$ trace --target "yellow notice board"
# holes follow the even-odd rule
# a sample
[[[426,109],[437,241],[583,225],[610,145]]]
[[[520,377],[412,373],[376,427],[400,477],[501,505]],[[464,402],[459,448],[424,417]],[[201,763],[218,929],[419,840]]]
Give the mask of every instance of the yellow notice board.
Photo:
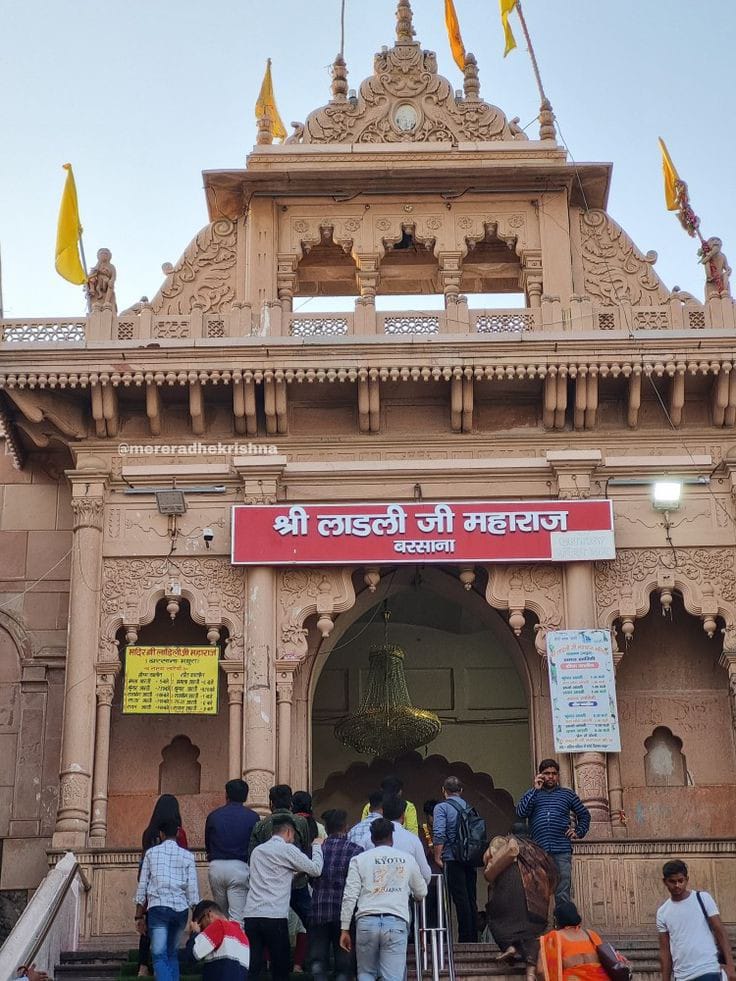
[[[128,646],[125,653],[125,675],[123,713],[131,714],[217,714],[218,702],[218,682],[219,648],[215,646],[188,647],[184,646]]]

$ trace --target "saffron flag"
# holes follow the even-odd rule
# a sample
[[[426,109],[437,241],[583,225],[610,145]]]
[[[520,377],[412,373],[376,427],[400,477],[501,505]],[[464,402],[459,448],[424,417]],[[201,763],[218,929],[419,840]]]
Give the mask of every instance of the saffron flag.
[[[55,256],[55,267],[60,276],[68,281],[77,285],[85,284],[87,277],[80,256],[80,243],[82,228],[80,223],[76,188],[71,163],[62,165],[67,173],[59,212]]]
[[[257,121],[268,115],[272,123],[272,130],[274,137],[283,141],[286,137],[287,133],[276,105],[271,72],[271,59],[269,58],[255,109]]]
[[[509,21],[509,16],[516,5],[516,0],[499,0],[500,5],[501,19],[504,31],[505,43],[504,57],[506,57],[510,51],[517,47],[516,43]]]
[[[680,203],[678,199],[677,184],[680,180],[678,173],[673,163],[666,145],[663,140],[659,137],[659,144],[662,156],[662,162],[664,182],[666,206],[668,210],[674,211],[679,209]]]
[[[465,70],[466,58],[465,48],[462,39],[458,20],[453,0],[445,0],[445,21],[453,59],[462,72]]]

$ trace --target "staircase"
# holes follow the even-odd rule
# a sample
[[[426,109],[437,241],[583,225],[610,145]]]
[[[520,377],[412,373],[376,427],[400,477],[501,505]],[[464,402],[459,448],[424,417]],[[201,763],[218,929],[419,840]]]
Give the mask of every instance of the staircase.
[[[101,950],[76,951],[62,954],[61,961],[53,975],[54,981],[129,981],[137,974],[137,951]],[[491,977],[499,981],[518,981],[524,977],[524,967],[497,964],[495,960],[499,948],[492,944],[454,943],[455,976],[463,981],[479,981]],[[654,981],[659,976],[658,943],[656,936],[611,938],[617,948],[631,961],[636,977]],[[182,963],[181,981],[198,981],[200,973],[196,966]],[[413,946],[409,946],[408,979],[416,978]],[[292,975],[292,981],[311,981],[311,976],[305,973]],[[424,975],[425,981],[431,981],[431,970]],[[445,970],[440,977],[448,978]]]

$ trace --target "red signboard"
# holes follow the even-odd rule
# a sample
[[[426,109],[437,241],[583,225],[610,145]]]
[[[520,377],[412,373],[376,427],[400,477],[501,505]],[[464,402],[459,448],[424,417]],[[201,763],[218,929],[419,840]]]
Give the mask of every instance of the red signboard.
[[[569,561],[615,558],[612,505],[610,500],[547,500],[541,501],[446,502],[341,504],[305,504],[234,506],[232,526],[232,563],[248,565],[292,565],[363,564]]]

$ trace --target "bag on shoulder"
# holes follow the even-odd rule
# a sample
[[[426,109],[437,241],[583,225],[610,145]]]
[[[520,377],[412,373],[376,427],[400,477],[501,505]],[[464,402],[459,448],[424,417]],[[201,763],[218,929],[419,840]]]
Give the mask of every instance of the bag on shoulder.
[[[709,918],[699,891],[696,891],[696,896],[702,912],[710,930],[713,933]],[[718,963],[721,965],[725,965],[725,958],[721,949],[714,935],[713,938],[716,946]]]
[[[596,953],[602,967],[611,981],[629,981],[632,977],[632,969],[630,964],[623,955],[619,953],[611,943],[607,942],[602,942],[601,944],[595,945]],[[589,939],[591,939],[589,934],[587,934]]]
[[[457,813],[457,820],[454,840],[451,842],[457,861],[477,867],[482,865],[483,855],[488,846],[488,835],[485,821],[474,808],[469,806],[465,808],[449,797],[445,803],[451,804]]]

